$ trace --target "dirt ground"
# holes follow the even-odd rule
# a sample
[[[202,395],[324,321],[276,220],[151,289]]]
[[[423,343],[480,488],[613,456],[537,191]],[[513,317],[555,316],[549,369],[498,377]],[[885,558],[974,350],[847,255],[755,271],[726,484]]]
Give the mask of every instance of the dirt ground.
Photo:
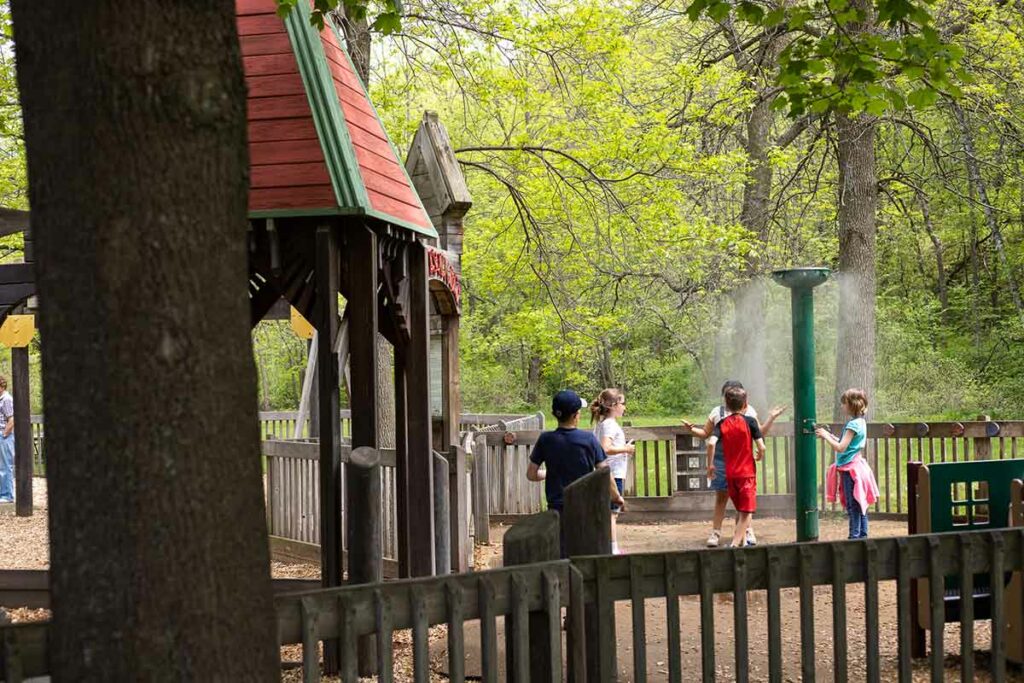
[[[11,506],[0,507],[0,569],[44,569],[48,567],[48,545],[45,479],[34,480],[35,515],[29,518],[17,518]],[[642,525],[625,523],[620,526],[620,545],[623,552],[652,552],[702,548],[710,528],[708,523],[683,522]],[[667,641],[664,600],[648,600],[645,606],[647,638],[647,678],[652,681],[667,680]],[[764,591],[753,591],[748,598],[749,657],[751,680],[767,680],[767,605]],[[847,599],[849,681],[865,680],[864,597],[861,585],[849,585]],[[880,657],[883,680],[896,680],[896,599],[894,582],[885,582],[879,588]],[[818,587],[815,592],[815,634],[817,679],[824,681],[832,680],[832,611],[830,587]],[[784,675],[787,680],[800,680],[799,592],[795,589],[783,590],[783,627]],[[715,603],[716,677],[721,680],[733,680],[732,596],[718,596]],[[689,597],[681,599],[682,649],[685,680],[694,679],[700,674],[700,634],[699,599]],[[633,681],[632,620],[628,602],[616,605],[617,659],[621,681]],[[757,518],[755,527],[760,544],[792,542],[796,536],[793,520]],[[988,621],[975,624],[975,680],[987,681],[990,632]],[[411,680],[411,639],[407,631],[395,633],[396,680]],[[476,549],[477,568],[496,567],[501,565],[501,540],[508,527],[492,527],[492,544]],[[959,626],[950,624],[945,631],[947,681],[959,681]],[[433,680],[445,680],[444,627],[431,628]],[[318,577],[318,566],[310,564],[273,562],[271,570],[274,577]],[[846,519],[830,515],[821,521],[821,540],[838,540],[846,537]],[[905,523],[871,520],[872,537],[904,535]],[[15,622],[46,618],[46,610],[12,612]],[[282,648],[282,661],[301,662],[301,646]],[[927,661],[914,666],[914,680],[928,680]],[[1009,665],[1009,680],[1024,681],[1020,667]],[[301,680],[298,670],[283,671],[283,681]],[[730,522],[726,523],[725,533],[730,533]]]

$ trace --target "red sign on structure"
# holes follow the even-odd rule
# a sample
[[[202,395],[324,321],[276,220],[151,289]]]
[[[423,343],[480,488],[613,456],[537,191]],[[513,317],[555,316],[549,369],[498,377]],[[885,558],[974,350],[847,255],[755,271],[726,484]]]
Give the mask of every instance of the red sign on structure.
[[[448,259],[446,252],[437,248],[428,247],[428,276],[443,283],[447,289],[451,292],[457,306],[461,306],[461,282],[458,274]]]

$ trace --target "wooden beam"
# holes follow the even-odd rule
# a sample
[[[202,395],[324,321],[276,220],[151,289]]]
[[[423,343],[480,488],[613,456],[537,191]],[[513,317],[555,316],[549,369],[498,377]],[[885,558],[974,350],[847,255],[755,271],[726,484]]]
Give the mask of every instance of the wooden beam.
[[[25,283],[35,283],[35,264],[31,263],[8,263],[0,265],[0,285],[18,284]]]
[[[30,230],[30,212],[28,211],[5,208],[0,208],[0,236],[6,236],[21,232],[25,232]]]
[[[410,338],[405,359],[408,438],[408,470],[407,489],[410,550],[409,567],[412,576],[425,576],[434,574],[433,529],[433,504],[432,431],[429,370],[429,303],[427,253],[423,243],[417,242],[407,248],[409,288],[409,314]]]
[[[342,585],[342,540],[340,431],[337,365],[333,352],[337,331],[340,253],[334,225],[322,225],[316,229],[316,261],[315,272],[316,290],[318,358],[319,414],[324,417],[320,443],[320,470],[321,520],[320,534],[321,546],[321,578],[323,587],[333,587]],[[339,660],[338,640],[324,641],[324,668],[326,673],[338,672]]]
[[[33,467],[32,430],[30,412],[29,357],[29,347],[16,347],[11,349],[12,359],[12,383],[14,418],[15,481],[16,491],[16,516],[27,517],[33,515]]]

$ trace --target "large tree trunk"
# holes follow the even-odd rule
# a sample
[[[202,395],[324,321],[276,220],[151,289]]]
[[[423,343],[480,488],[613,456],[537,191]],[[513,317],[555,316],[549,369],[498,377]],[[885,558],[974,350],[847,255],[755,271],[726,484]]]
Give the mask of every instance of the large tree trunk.
[[[53,621],[49,658],[56,681],[213,680],[276,680],[278,659],[258,450],[256,389],[246,289],[246,201],[247,167],[245,92],[232,0],[168,3],[151,0],[76,2],[12,0],[19,78],[25,122],[33,229],[36,237],[47,435]]]
[[[759,256],[751,256],[747,265],[748,283],[733,293],[735,317],[733,347],[736,354],[734,365],[737,378],[744,383],[751,404],[762,410],[768,406],[768,387],[766,367],[765,320],[766,286],[760,276],[763,268]],[[767,245],[767,220],[772,181],[772,171],[768,158],[772,120],[771,98],[764,98],[755,105],[747,119],[745,148],[752,168],[744,185],[743,200],[740,222],[743,227],[756,235],[762,244]]]
[[[839,306],[835,397],[833,415],[838,421],[842,416],[838,398],[844,390],[853,387],[863,388],[871,397],[874,387],[875,370],[876,230],[877,180],[875,156],[876,119],[862,114],[854,118],[837,113],[839,180],[838,199],[839,259]]]

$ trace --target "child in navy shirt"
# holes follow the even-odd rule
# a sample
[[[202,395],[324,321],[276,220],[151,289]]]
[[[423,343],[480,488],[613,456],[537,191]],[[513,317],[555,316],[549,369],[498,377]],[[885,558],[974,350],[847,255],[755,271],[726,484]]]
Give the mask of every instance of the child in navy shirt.
[[[548,508],[561,511],[563,506],[563,496],[565,487],[599,467],[607,467],[605,452],[592,432],[578,429],[579,411],[587,405],[575,391],[563,389],[553,398],[552,411],[559,424],[555,430],[541,434],[531,454],[526,479],[536,482],[544,481]],[[612,497],[613,502],[620,505],[625,503],[616,489]],[[545,465],[545,471],[540,470],[540,465]]]

